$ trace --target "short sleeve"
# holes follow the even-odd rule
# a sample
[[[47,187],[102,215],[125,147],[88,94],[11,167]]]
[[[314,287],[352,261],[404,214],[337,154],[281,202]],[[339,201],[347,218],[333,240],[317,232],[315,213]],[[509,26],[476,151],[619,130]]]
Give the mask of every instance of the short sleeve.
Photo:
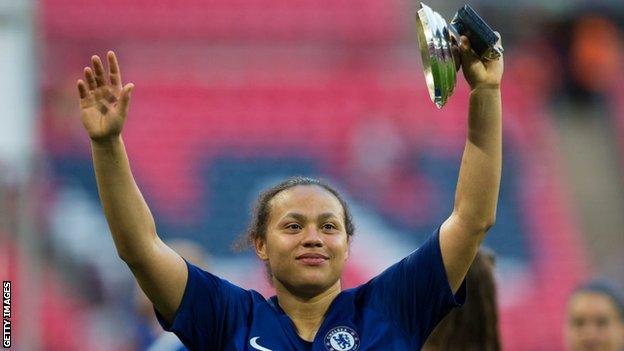
[[[168,324],[156,309],[155,311],[158,321],[164,330],[174,332],[188,349],[195,350],[222,349],[228,342],[237,329],[244,327],[251,309],[251,297],[249,292],[198,267],[186,261],[188,272],[188,278],[182,300],[172,323]]]
[[[465,280],[455,295],[453,294],[447,278],[442,258],[439,240],[439,228],[419,248],[397,263],[390,267],[367,284],[365,296],[369,299],[369,304],[383,308],[384,313],[406,332],[411,341],[418,343],[423,342],[439,322],[452,308],[463,304],[465,300]]]

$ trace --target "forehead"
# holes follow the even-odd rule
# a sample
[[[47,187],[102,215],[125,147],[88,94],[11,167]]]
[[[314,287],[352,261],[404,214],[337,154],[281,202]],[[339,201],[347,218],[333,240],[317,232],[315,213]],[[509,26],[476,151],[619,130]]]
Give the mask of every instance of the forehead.
[[[294,212],[301,214],[308,217],[314,217],[324,213],[330,213],[342,219],[343,210],[342,206],[338,199],[331,193],[322,187],[314,185],[299,185],[278,193],[270,202],[271,210],[271,216],[273,219],[280,218],[289,213]]]
[[[579,292],[572,297],[569,304],[569,313],[574,314],[583,314],[587,313],[605,315],[617,315],[617,308],[611,298],[603,294],[591,292]]]

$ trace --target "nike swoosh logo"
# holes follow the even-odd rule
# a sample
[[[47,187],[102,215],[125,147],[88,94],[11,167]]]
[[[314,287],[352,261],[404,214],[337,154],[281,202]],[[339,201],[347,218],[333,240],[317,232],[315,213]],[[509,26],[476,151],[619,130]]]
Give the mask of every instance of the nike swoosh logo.
[[[252,337],[249,342],[251,346],[252,347],[257,350],[262,351],[272,351],[272,350],[262,346],[257,343],[257,340],[260,338],[258,337]]]

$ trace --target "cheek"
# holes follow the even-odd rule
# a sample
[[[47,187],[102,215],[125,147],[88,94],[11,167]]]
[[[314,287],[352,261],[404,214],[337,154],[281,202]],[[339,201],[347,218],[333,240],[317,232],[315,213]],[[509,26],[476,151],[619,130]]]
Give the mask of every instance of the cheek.
[[[620,347],[624,346],[624,324],[620,323],[614,323],[611,327],[609,332],[611,340],[613,340],[614,344]]]
[[[566,324],[564,330],[564,335],[567,341],[571,343],[574,342],[578,342],[579,339],[581,334],[582,328],[578,326],[573,325],[571,322],[566,322]]]
[[[336,257],[343,258],[341,259],[346,260],[348,258],[349,254],[349,241],[343,238],[336,238],[336,240],[332,241],[331,244],[332,250],[335,253]]]
[[[279,261],[284,261],[290,258],[297,246],[297,242],[294,237],[290,236],[280,235],[274,235],[267,241],[266,250],[267,255],[271,261],[275,261],[276,264]]]

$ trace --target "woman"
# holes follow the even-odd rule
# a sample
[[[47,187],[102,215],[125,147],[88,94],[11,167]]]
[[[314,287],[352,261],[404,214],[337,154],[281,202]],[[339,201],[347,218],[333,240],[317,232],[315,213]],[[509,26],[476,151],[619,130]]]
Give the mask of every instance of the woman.
[[[618,291],[608,283],[603,281],[594,281],[581,286],[574,291],[568,300],[566,322],[564,329],[565,342],[570,351],[624,351],[624,299]]]
[[[157,234],[153,218],[132,176],[121,134],[128,110],[133,84],[122,85],[118,63],[114,53],[108,52],[108,73],[97,55],[92,57],[92,66],[84,69],[85,80],[78,81],[82,122],[91,140],[92,154],[100,198],[119,256],[128,266],[143,290],[152,302],[163,327],[176,333],[190,350],[392,350],[419,349],[430,332],[451,307],[463,302],[462,282],[486,232],[494,224],[501,169],[501,109],[500,86],[503,70],[503,60],[483,61],[471,50],[467,37],[461,37],[460,53],[464,75],[471,87],[467,137],[452,214],[423,246],[369,282],[356,289],[341,291],[340,277],[349,254],[349,244],[353,231],[347,206],[332,188],[315,180],[292,179],[271,189],[262,198],[250,234],[258,257],[266,262],[277,295],[267,300],[255,291],[244,290],[188,263],[161,241]]]

